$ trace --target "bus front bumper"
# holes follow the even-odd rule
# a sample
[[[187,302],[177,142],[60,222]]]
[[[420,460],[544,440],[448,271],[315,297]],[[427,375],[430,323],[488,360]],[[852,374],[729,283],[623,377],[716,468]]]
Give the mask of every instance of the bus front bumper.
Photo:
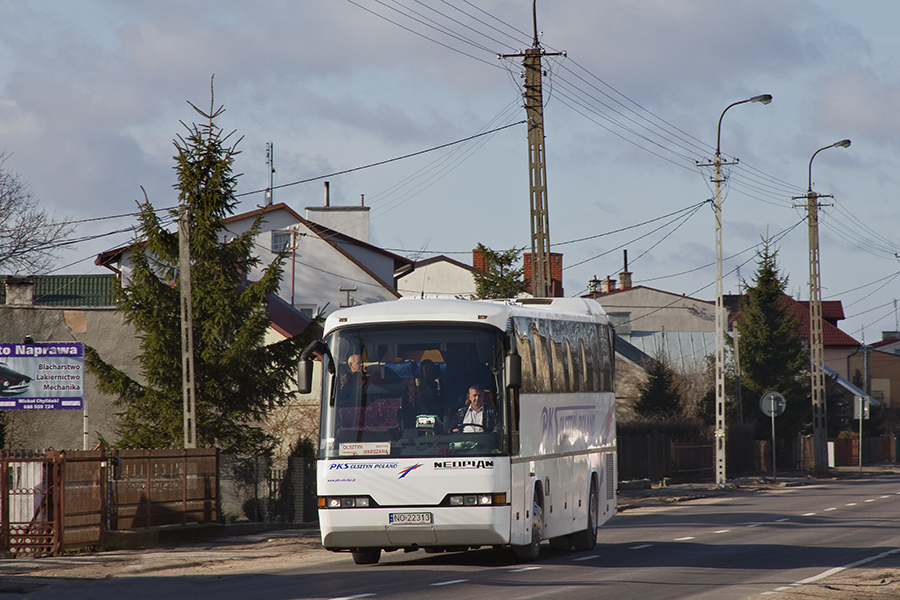
[[[331,509],[318,511],[323,545],[327,550],[341,550],[370,547],[385,548],[410,548],[506,545],[510,539],[510,506],[493,507],[435,507],[408,509]],[[409,523],[398,524],[396,515],[406,515],[412,513],[431,513],[433,522],[427,524]],[[393,524],[391,517],[395,515]]]

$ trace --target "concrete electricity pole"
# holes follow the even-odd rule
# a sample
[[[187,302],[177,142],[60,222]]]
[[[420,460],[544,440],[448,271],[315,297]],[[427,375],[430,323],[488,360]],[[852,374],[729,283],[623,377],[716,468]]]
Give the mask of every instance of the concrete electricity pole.
[[[722,166],[736,163],[724,163],[721,156],[721,125],[726,112],[733,107],[745,103],[758,102],[766,105],[772,101],[772,95],[764,94],[730,104],[723,110],[718,121],[716,153],[714,162],[702,164],[698,162],[698,166],[714,166],[715,197],[714,202],[715,224],[715,292],[716,296],[715,319],[715,336],[716,340],[715,355],[715,456],[716,486],[724,487],[726,480],[725,458],[725,348],[724,344],[725,328],[725,316],[723,296],[722,263],[723,256],[722,241],[722,184],[724,180],[722,173]]]
[[[550,262],[549,221],[547,201],[546,168],[544,142],[542,90],[542,56],[558,56],[566,53],[547,53],[540,47],[536,11],[536,0],[533,1],[534,38],[532,47],[524,50],[524,93],[528,127],[531,208],[532,283],[532,294],[536,297],[547,297],[552,295],[551,286]],[[500,59],[521,56],[521,53],[513,55],[499,55]]]
[[[812,191],[812,162],[816,155],[823,150],[836,147],[848,148],[851,144],[849,138],[819,149],[812,156],[809,163],[809,184],[806,204],[808,215],[809,243],[809,293],[810,315],[810,365],[813,420],[814,471],[818,474],[828,474],[826,404],[824,362],[824,350],[821,291],[818,221],[818,200],[821,196]]]
[[[194,377],[194,359],[192,324],[193,320],[190,257],[190,212],[187,205],[181,205],[179,209],[179,257],[182,346],[183,381],[183,412],[184,448],[196,448],[195,386]]]

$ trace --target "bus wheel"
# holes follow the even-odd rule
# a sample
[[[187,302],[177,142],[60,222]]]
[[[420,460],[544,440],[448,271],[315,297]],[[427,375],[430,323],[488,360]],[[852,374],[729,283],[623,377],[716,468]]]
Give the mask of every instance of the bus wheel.
[[[381,549],[379,548],[360,548],[352,551],[352,557],[356,565],[372,564],[376,564],[380,561]]]
[[[535,497],[532,512],[532,519],[531,528],[532,532],[531,539],[531,543],[524,545],[516,545],[512,546],[514,553],[519,560],[528,562],[538,559],[540,544],[543,534],[543,525],[542,508],[537,497]]]
[[[549,542],[551,547],[555,550],[560,551],[567,551],[571,549],[573,545],[570,535],[566,535],[553,538],[550,538]]]
[[[597,498],[594,485],[592,484],[589,497],[587,529],[573,533],[571,537],[574,546],[577,551],[587,551],[592,550],[596,546],[598,522],[598,507]]]

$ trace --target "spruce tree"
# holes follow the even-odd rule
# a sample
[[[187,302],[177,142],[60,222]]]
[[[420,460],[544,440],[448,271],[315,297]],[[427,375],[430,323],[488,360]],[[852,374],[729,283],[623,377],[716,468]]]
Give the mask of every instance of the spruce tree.
[[[773,248],[769,240],[764,240],[762,248],[758,252],[758,263],[752,286],[744,284],[744,294],[741,299],[738,319],[740,359],[744,420],[754,424],[757,438],[766,439],[770,436],[770,420],[759,410],[759,400],[768,390],[782,393],[786,400],[786,411],[776,419],[776,436],[783,440],[790,439],[801,431],[810,413],[809,381],[808,376],[809,353],[800,335],[797,321],[789,307],[789,298],[784,294],[789,279],[780,275],[777,263],[777,249]]]
[[[260,280],[248,283],[246,276],[259,260],[252,255],[262,216],[243,234],[227,233],[223,220],[234,212],[237,179],[232,170],[238,140],[233,145],[214,121],[225,111],[211,104],[209,114],[192,105],[204,120],[187,128],[187,136],[175,138],[178,203],[189,208],[193,325],[197,446],[216,446],[234,454],[269,450],[274,441],[259,425],[270,408],[287,400],[298,354],[308,340],[306,334],[266,346],[263,341],[269,322],[265,308],[266,296],[277,291],[282,272],[280,259],[266,267]],[[122,410],[118,446],[129,448],[179,447],[183,444],[183,418],[178,233],[169,232],[146,196],[140,207],[140,229],[133,245],[132,270],[117,290],[118,309],[140,336],[142,382],[137,382],[104,360],[91,348],[86,348],[86,364],[89,371],[97,375],[99,391],[117,396],[116,403]],[[178,209],[168,209],[169,218],[177,218]]]
[[[677,390],[676,381],[676,374],[669,364],[667,357],[663,353],[658,360],[648,361],[645,365],[646,376],[638,385],[639,396],[634,409],[639,415],[649,418],[659,417],[664,418],[674,418],[681,415],[681,400]]]
[[[513,248],[504,252],[495,251],[479,243],[477,247],[483,258],[485,270],[474,272],[474,279],[476,287],[475,299],[514,298],[526,291],[526,284],[523,278],[523,268],[514,268],[524,248]]]

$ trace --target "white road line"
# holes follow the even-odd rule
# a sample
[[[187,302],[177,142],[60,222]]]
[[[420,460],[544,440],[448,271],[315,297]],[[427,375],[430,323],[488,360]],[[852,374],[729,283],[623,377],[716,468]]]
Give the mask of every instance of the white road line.
[[[782,522],[789,521],[789,518],[783,518],[775,521],[776,522]]]
[[[758,527],[762,525],[762,523],[754,523],[745,526],[748,528]]]
[[[542,568],[538,566],[530,566],[528,567],[523,567],[509,570],[510,573],[524,572],[534,570],[538,570]]]
[[[686,541],[695,539],[695,537],[693,536],[687,536],[685,537],[677,538],[673,541]]]
[[[817,514],[814,512],[809,512],[811,513],[806,513],[800,516],[807,517],[815,516]]]
[[[629,550],[638,550],[648,548],[652,546],[654,544],[641,544],[643,545],[633,546],[635,547],[630,547]]]
[[[874,499],[868,499],[863,502],[870,503],[875,501],[875,499]]]
[[[722,534],[727,533],[731,531],[730,529],[725,529],[723,530],[719,530],[712,533],[716,534]]]
[[[885,499],[891,497],[887,495],[884,495],[879,497],[882,499]]]
[[[829,508],[825,509],[825,512],[834,511],[838,509],[834,507]]]
[[[858,504],[856,503],[850,503],[846,504],[846,506],[855,506]]]
[[[434,587],[441,586],[457,584],[467,582],[469,579],[458,579],[456,580],[451,580],[443,582],[440,582],[429,584]]]
[[[597,554],[595,555],[590,555],[582,557],[574,558],[573,561],[583,561],[592,560],[598,558],[602,555]]]
[[[848,569],[856,568],[865,564],[882,559],[895,554],[900,553],[900,548],[896,548],[891,550],[880,553],[843,566],[829,569],[819,574],[796,582],[788,586],[784,586],[760,594],[764,596],[772,595],[776,593],[819,581]]]

